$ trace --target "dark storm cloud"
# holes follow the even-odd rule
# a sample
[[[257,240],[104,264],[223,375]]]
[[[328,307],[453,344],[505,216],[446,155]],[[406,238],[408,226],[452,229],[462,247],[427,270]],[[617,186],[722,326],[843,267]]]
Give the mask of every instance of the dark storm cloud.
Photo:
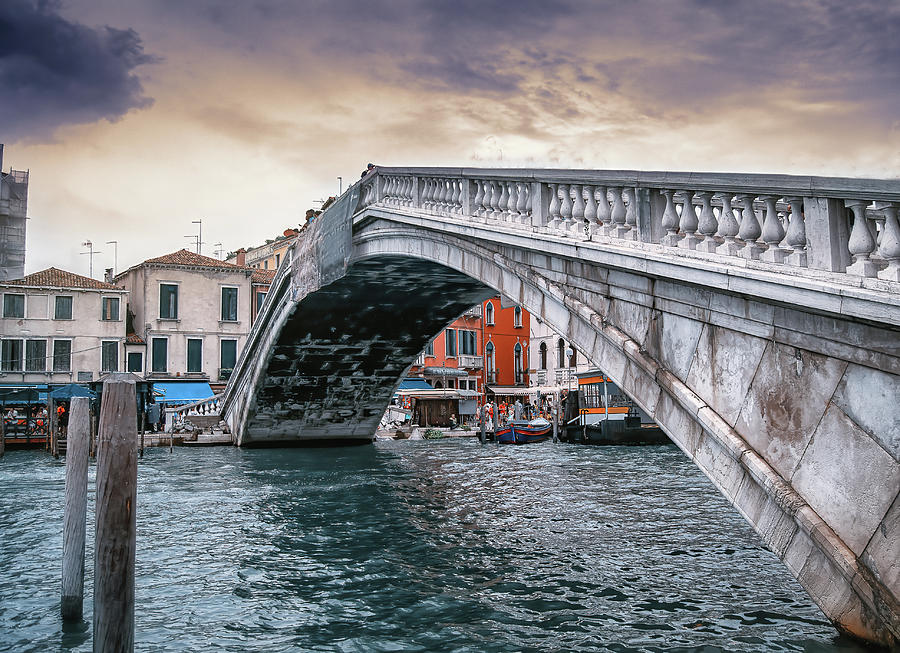
[[[93,122],[100,119],[116,120],[132,108],[148,106],[152,101],[144,96],[141,84],[134,72],[137,66],[154,60],[144,52],[140,37],[135,31],[105,27],[96,29],[62,18],[57,2],[21,0],[3,0],[0,4],[0,140],[13,141],[23,138],[41,140],[51,137],[54,129],[62,125]]]

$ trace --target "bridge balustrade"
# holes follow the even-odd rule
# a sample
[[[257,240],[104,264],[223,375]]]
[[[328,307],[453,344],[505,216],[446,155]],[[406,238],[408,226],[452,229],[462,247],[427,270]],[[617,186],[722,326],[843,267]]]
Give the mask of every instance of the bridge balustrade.
[[[885,180],[723,174],[566,171],[502,171],[459,170],[442,175],[438,169],[380,169],[364,181],[360,195],[360,210],[375,205],[408,208],[460,220],[526,230],[560,237],[638,247],[654,245],[682,256],[724,257],[733,265],[767,267],[777,271],[816,270],[844,273],[846,282],[864,286],[862,278],[900,282],[900,182]],[[552,176],[567,177],[561,182]]]

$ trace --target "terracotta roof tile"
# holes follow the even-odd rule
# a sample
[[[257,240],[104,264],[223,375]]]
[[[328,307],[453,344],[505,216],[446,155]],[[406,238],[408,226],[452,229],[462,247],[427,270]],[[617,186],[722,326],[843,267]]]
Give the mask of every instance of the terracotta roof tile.
[[[251,280],[252,284],[271,284],[275,277],[277,272],[276,270],[257,269],[253,269]]]
[[[125,344],[144,345],[146,344],[146,341],[140,336],[136,334],[132,333],[127,335],[125,340]]]
[[[50,287],[119,290],[124,290],[114,285],[70,272],[51,267],[45,270],[34,273],[17,280],[4,282],[11,285]]]
[[[193,266],[210,267],[226,269],[245,269],[245,268],[214,258],[201,255],[190,251],[186,249],[182,249],[176,252],[162,256],[145,260],[143,264],[159,264]]]

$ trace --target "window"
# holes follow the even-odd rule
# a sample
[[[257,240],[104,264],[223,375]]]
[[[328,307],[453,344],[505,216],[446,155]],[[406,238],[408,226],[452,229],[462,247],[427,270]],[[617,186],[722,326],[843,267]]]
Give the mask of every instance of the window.
[[[233,370],[236,364],[236,354],[237,340],[222,340],[220,343],[220,366],[221,370]]]
[[[264,269],[266,269],[267,270],[269,266],[268,265],[268,260],[265,260],[263,264],[264,264]]]
[[[570,343],[569,347],[571,354],[569,357],[569,366],[573,368],[577,366],[577,353],[574,347]]]
[[[455,357],[457,354],[457,349],[456,330],[449,328],[445,330],[445,356],[450,357]]]
[[[167,371],[167,338],[152,338],[151,345],[151,371],[155,373],[163,373]]]
[[[143,356],[142,352],[129,352],[127,355],[127,371],[130,372],[139,374],[143,372]]]
[[[55,296],[55,304],[54,319],[61,320],[71,320],[73,312],[73,296]]]
[[[22,371],[23,367],[22,358],[23,360],[23,341],[19,339],[4,339],[0,345],[0,370],[8,372],[11,371]]]
[[[426,346],[424,351],[424,355],[427,356],[433,357],[435,355],[434,352],[434,341],[430,340],[428,344]]]
[[[223,287],[221,295],[221,321],[237,321],[237,302],[238,288],[232,287]]]
[[[275,265],[276,269],[279,267],[280,267],[280,263],[281,257],[280,253],[276,253],[275,255],[276,259]]]
[[[520,306],[516,306],[514,310],[514,327],[518,328],[522,327],[522,311]]]
[[[547,346],[545,342],[541,342],[539,349],[540,369],[545,370],[547,369]]]
[[[159,315],[160,319],[178,319],[178,286],[174,284],[160,284],[160,311]]]
[[[257,291],[256,296],[256,308],[258,314],[259,310],[260,312],[268,292]]]
[[[118,371],[118,357],[119,343],[116,341],[103,341],[101,344],[101,372],[114,372]]]
[[[46,340],[27,340],[25,351],[25,371],[30,372],[42,372],[46,371],[46,360],[47,344]]]
[[[459,351],[461,355],[468,355],[475,356],[477,351],[476,342],[476,332],[472,330],[459,330]]]
[[[119,297],[104,297],[102,300],[102,311],[101,320],[108,321],[119,321]]]
[[[6,293],[3,297],[3,318],[24,318],[25,312],[25,298],[24,294],[12,294]]]
[[[516,343],[514,350],[514,363],[515,383],[518,384],[523,383],[524,379],[523,372],[523,349],[521,343]]]
[[[72,340],[54,340],[53,347],[53,372],[67,372],[71,371]]]
[[[494,378],[495,372],[494,345],[490,341],[485,348],[485,353],[484,368],[488,382],[494,383],[496,382]]]
[[[565,368],[565,344],[563,340],[559,339],[557,343],[557,368]]]
[[[494,308],[492,302],[488,301],[485,306],[485,325],[494,325]]]
[[[189,338],[187,341],[187,372],[192,373],[198,373],[202,371],[202,339]]]

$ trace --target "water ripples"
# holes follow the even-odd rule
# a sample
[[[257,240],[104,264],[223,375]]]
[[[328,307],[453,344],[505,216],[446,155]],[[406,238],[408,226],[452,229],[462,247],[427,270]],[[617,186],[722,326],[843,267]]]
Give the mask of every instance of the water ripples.
[[[377,443],[374,447],[301,450],[148,450],[139,468],[136,592],[136,649],[143,651],[690,651],[863,650],[838,636],[821,613],[741,518],[678,450],[672,447],[612,448],[566,446],[483,447],[474,440]],[[63,628],[58,617],[64,466],[41,452],[9,452],[0,468],[0,651],[91,650],[89,623]],[[85,615],[90,615],[93,517],[89,513]]]

